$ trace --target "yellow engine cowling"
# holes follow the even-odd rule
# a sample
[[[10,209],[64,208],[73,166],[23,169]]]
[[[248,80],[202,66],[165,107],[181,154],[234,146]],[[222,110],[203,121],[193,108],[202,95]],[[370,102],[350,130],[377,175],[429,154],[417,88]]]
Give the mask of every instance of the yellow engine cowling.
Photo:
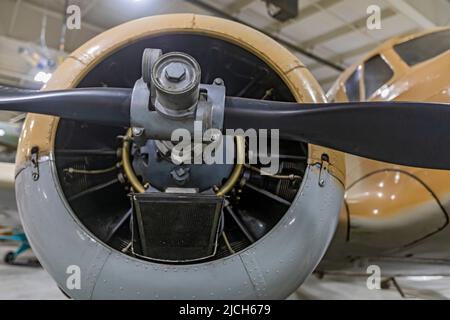
[[[284,298],[300,285],[320,260],[334,232],[338,212],[342,201],[345,167],[343,153],[312,145],[308,146],[307,169],[304,180],[294,202],[277,225],[262,238],[247,248],[228,257],[194,265],[169,266],[140,260],[122,253],[105,244],[82,223],[62,191],[55,162],[55,146],[61,121],[54,117],[29,114],[26,120],[20,140],[16,162],[16,192],[18,196],[19,209],[26,233],[35,252],[42,264],[66,293],[75,298],[185,298],[227,298],[234,299],[257,298]],[[54,74],[44,90],[54,90],[75,87],[106,59],[112,57],[123,49],[155,36],[192,34],[220,40],[238,46],[260,59],[272,69],[287,87],[294,98],[301,102],[324,102],[325,98],[319,85],[302,63],[287,50],[266,36],[250,28],[227,20],[190,14],[178,14],[149,17],[130,22],[114,28],[92,39],[69,56]],[[82,274],[82,290],[72,291],[66,288],[67,267],[79,264]],[[31,173],[36,169],[31,161],[32,150],[38,150],[40,177],[36,182],[31,179]],[[321,172],[322,156],[325,152],[328,156],[329,165],[326,173]],[[318,180],[321,174],[328,175],[324,186]],[[47,231],[50,225],[55,232],[51,234]]]

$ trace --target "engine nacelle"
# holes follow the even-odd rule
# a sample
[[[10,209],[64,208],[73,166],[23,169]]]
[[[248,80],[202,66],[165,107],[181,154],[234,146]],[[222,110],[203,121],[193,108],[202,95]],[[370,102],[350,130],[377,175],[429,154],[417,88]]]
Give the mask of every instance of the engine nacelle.
[[[216,194],[225,202],[219,230],[223,236],[218,239],[213,255],[194,261],[185,260],[165,262],[141,256],[132,250],[133,216],[131,212],[129,194],[137,191],[136,185],[145,185],[146,175],[158,180],[155,191],[164,193],[163,186],[180,183],[186,173],[171,167],[164,157],[157,157],[168,144],[141,145],[148,154],[139,158],[126,138],[128,129],[99,126],[47,116],[28,114],[20,140],[16,162],[16,192],[21,218],[31,245],[39,260],[65,293],[74,298],[92,299],[282,299],[292,293],[314,269],[322,257],[334,233],[343,197],[345,169],[343,154],[326,148],[287,141],[280,141],[280,170],[276,177],[261,175],[254,166],[235,171],[237,164],[213,171],[190,169],[191,184],[224,190]],[[52,90],[79,87],[103,86],[132,88],[141,76],[141,57],[145,48],[157,48],[165,52],[183,52],[195,58],[201,68],[201,83],[212,83],[217,78],[223,79],[228,95],[281,101],[324,102],[325,98],[318,84],[302,63],[284,48],[263,34],[237,23],[217,18],[188,14],[178,14],[144,18],[118,26],[94,38],[70,55],[54,74],[45,89]],[[68,273],[74,265],[80,269],[81,287],[67,287]],[[149,164],[165,163],[161,170],[141,169]],[[162,94],[161,101],[171,103],[170,99]],[[223,179],[223,185],[215,186]]]

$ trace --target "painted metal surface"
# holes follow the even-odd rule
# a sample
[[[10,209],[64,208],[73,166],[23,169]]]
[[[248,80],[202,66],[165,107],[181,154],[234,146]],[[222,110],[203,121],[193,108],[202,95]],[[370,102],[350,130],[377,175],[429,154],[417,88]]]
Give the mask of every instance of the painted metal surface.
[[[83,299],[241,299],[284,299],[297,288],[313,270],[325,251],[336,227],[339,209],[343,194],[342,184],[330,175],[324,186],[318,186],[320,166],[310,166],[294,203],[279,223],[265,236],[253,245],[235,255],[215,261],[201,264],[179,266],[158,264],[133,258],[107,247],[87,231],[74,216],[67,204],[55,180],[56,176],[53,161],[47,160],[40,163],[41,179],[33,182],[31,168],[27,167],[18,174],[16,182],[16,191],[22,220],[31,245],[39,260],[63,290],[74,298]],[[71,274],[69,267],[74,265],[80,267],[81,283],[80,289],[69,290],[65,284]]]
[[[343,209],[337,234],[321,268],[325,270],[350,268],[345,271],[353,270],[351,266],[356,260],[370,259],[384,266],[383,271],[397,274],[403,269],[407,274],[423,272],[427,274],[429,268],[423,268],[423,265],[438,264],[448,264],[450,257],[447,248],[450,235],[448,212],[450,208],[450,171],[416,168],[389,164],[346,154],[346,205]],[[440,28],[429,31],[393,39],[381,45],[343,73],[329,92],[328,97],[337,101],[348,101],[345,91],[345,83],[354,70],[379,53],[394,72],[392,78],[378,89],[368,100],[373,101],[389,100],[439,102],[450,103],[450,50],[413,66],[408,66],[393,48],[396,44],[445,29]],[[343,250],[347,255],[339,255]]]
[[[285,298],[301,284],[319,262],[334,232],[343,195],[343,186],[345,175],[344,154],[326,148],[309,145],[308,159],[309,169],[296,199],[286,215],[266,236],[237,255],[209,263],[186,266],[164,266],[138,260],[111,249],[99,241],[81,225],[67,204],[61,192],[51,158],[58,124],[58,118],[28,114],[20,140],[16,163],[16,192],[23,224],[33,249],[46,269],[64,290],[68,276],[67,267],[71,265],[79,265],[82,276],[81,289],[68,292],[73,298],[168,298],[223,298],[235,299],[258,298]],[[76,86],[93,67],[120,48],[145,37],[165,33],[197,33],[231,42],[253,53],[275,70],[298,101],[313,102],[323,102],[325,98],[317,82],[298,59],[284,48],[261,33],[231,21],[210,17],[187,14],[148,17],[127,23],[110,30],[93,39],[70,55],[54,74],[45,90],[63,89]],[[40,177],[36,182],[32,178],[32,170],[30,166],[31,150],[35,146],[39,146],[39,157],[44,160],[40,163]],[[323,152],[329,156],[328,171],[319,172]],[[324,180],[324,184],[319,186],[319,176]]]
[[[74,215],[70,214],[70,209],[59,189],[52,161],[46,160],[40,163],[41,176],[37,182],[32,179],[32,170],[30,166],[22,170],[16,177],[16,194],[19,211],[25,232],[36,256],[42,265],[63,290],[67,291],[66,282],[70,274],[69,266],[79,266],[81,275],[80,290],[71,290],[70,295],[77,299],[89,299],[96,283],[97,277],[111,250],[97,240],[81,227]]]
[[[88,72],[101,61],[119,49],[137,40],[157,34],[170,33],[191,33],[202,34],[231,42],[253,53],[275,70],[288,87],[298,102],[325,102],[325,97],[319,85],[312,75],[298,59],[286,49],[271,39],[255,30],[232,21],[213,17],[190,14],[172,14],[144,18],[125,23],[101,34],[92,39],[71,54],[57,69],[43,90],[54,90],[75,87]],[[30,158],[32,146],[38,146],[42,156],[52,152],[59,118],[48,116],[29,114],[26,119],[20,139],[16,160],[16,171],[20,170]],[[346,171],[343,154],[330,149],[310,145],[310,155],[319,155],[311,161],[320,161],[320,156],[325,150],[332,160],[330,171],[343,181],[342,173]]]

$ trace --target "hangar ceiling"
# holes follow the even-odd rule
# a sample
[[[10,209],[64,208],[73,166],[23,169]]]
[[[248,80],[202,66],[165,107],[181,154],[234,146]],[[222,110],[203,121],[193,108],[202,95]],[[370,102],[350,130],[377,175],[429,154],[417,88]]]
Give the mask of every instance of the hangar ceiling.
[[[35,87],[36,71],[31,69],[23,53],[18,53],[20,48],[33,48],[38,51],[44,44],[47,48],[45,53],[52,57],[63,56],[102,31],[129,20],[155,14],[187,12],[223,16],[242,21],[278,39],[303,61],[313,73],[325,89],[329,88],[340,72],[339,69],[346,68],[368,51],[388,38],[436,26],[449,24],[450,1],[446,0],[421,1],[417,0],[300,0],[298,17],[281,23],[268,15],[265,2],[258,0],[221,0],[217,1],[203,0],[70,0],[68,4],[77,4],[81,7],[82,26],[80,30],[67,30],[63,53],[59,49],[66,0],[1,0],[0,5],[0,83],[25,87]],[[380,6],[382,18],[382,27],[378,30],[370,30],[366,29],[367,7],[374,4]]]

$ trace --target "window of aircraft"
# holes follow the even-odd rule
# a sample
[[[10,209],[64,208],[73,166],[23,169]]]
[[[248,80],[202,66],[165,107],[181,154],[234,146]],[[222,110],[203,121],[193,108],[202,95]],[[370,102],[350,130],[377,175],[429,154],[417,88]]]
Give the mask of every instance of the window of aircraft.
[[[398,44],[394,46],[394,49],[398,54],[409,66],[413,66],[441,54],[450,49],[450,29],[445,30],[429,34]]]
[[[376,55],[365,62],[364,67],[364,74],[365,94],[366,100],[377,90],[384,84],[392,78],[393,72],[389,65],[386,63],[380,55]]]
[[[347,80],[345,83],[345,88],[347,97],[349,101],[360,101],[359,83],[360,77],[360,70],[358,67]]]

